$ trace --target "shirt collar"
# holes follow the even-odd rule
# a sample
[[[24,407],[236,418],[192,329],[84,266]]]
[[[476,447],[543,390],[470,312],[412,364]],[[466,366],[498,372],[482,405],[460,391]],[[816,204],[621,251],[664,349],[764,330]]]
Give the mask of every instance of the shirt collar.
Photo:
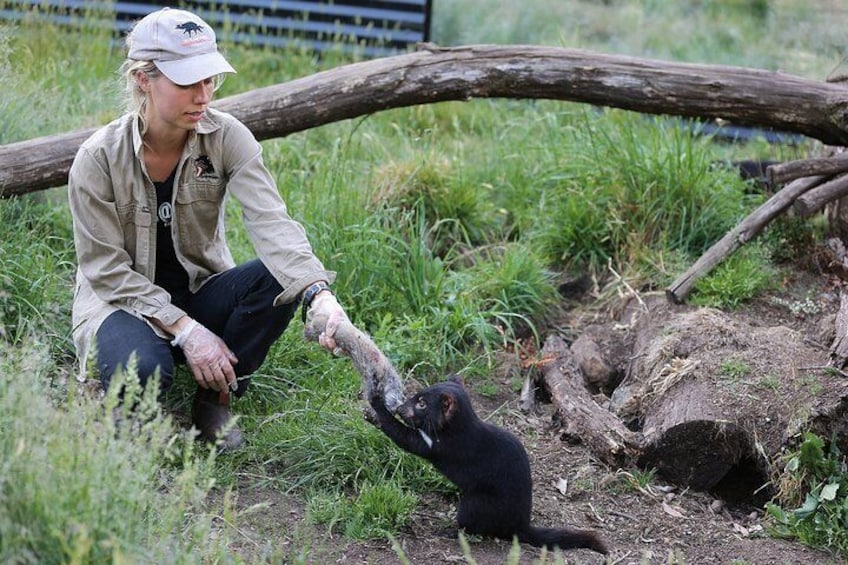
[[[211,133],[217,130],[221,127],[217,119],[216,112],[208,107],[203,116],[196,129],[197,134],[203,135]]]
[[[218,130],[221,127],[214,114],[214,111],[207,109],[203,117],[197,126],[196,130],[190,133],[186,147],[191,147],[196,143],[198,135],[206,135]],[[139,112],[134,112],[132,116],[132,136],[134,153],[140,158],[143,145],[141,130],[141,118]]]
[[[143,145],[141,133],[141,120],[139,112],[133,112],[131,117],[133,148],[136,157],[140,159],[142,147]]]

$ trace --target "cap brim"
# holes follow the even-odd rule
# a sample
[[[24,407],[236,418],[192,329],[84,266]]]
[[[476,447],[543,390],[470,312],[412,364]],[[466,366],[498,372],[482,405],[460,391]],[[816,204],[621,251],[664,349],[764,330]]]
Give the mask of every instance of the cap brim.
[[[223,73],[237,73],[220,53],[216,51],[178,60],[168,61],[154,61],[156,66],[167,78],[176,84],[182,86],[192,85]]]

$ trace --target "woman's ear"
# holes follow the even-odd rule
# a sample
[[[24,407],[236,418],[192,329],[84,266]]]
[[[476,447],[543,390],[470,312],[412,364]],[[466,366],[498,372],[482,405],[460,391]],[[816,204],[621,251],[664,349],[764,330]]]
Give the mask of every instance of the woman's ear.
[[[136,84],[140,91],[146,94],[149,92],[150,86],[150,79],[146,72],[140,71],[136,71],[134,76]]]

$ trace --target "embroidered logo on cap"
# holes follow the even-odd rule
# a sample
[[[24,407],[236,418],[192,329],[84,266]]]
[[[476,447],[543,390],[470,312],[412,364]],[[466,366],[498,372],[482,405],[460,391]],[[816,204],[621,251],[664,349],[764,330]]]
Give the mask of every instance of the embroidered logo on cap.
[[[202,34],[204,27],[194,22],[188,22],[182,23],[175,26],[175,28],[181,30],[191,38],[194,33]]]

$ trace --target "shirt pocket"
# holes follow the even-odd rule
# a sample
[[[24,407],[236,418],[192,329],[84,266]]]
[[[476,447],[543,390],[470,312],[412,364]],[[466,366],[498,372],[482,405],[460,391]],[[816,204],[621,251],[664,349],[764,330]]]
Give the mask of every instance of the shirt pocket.
[[[175,219],[179,232],[189,246],[206,245],[215,238],[221,216],[222,205],[226,191],[226,183],[218,178],[194,178],[178,188],[176,199]]]
[[[195,178],[178,188],[176,200],[177,204],[185,206],[202,207],[214,206],[217,210],[218,205],[223,201],[226,187],[225,183],[221,179],[215,178]]]
[[[149,257],[149,250],[147,245],[149,233],[152,223],[152,216],[150,208],[137,202],[115,207],[119,219],[125,248],[137,264],[146,264]]]

